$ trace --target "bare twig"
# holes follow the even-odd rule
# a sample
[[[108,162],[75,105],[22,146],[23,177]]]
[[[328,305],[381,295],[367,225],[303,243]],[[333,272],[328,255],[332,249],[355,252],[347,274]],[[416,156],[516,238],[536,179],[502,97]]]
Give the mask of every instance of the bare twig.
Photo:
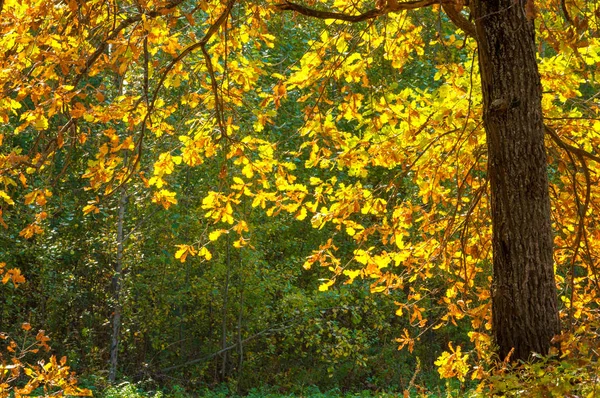
[[[237,348],[240,343],[244,344],[249,341],[253,340],[265,334],[273,333],[282,331],[289,328],[295,324],[290,324],[275,328],[271,328],[263,330],[242,340],[217,351],[200,358],[188,361],[184,363],[161,369],[161,372],[166,372],[198,363],[204,362],[215,357],[233,349]]]

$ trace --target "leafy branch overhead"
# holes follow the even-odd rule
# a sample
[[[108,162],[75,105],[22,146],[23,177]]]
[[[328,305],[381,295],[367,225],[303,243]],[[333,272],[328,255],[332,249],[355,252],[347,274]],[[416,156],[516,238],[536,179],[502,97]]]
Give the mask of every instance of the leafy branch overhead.
[[[155,341],[154,331],[168,329],[182,363],[221,362],[210,373],[226,381],[234,368],[244,369],[245,344],[278,336],[272,324],[287,324],[280,313],[255,314],[252,330],[245,330],[247,311],[268,308],[255,297],[269,297],[281,308],[294,306],[297,286],[328,299],[356,284],[386,296],[400,327],[386,339],[417,353],[424,338],[447,342],[430,362],[437,364],[441,377],[491,381],[494,361],[528,360],[532,355],[586,355],[597,347],[598,269],[600,245],[596,216],[600,191],[600,87],[596,78],[600,66],[599,3],[582,1],[527,0],[295,1],[148,0],[32,1],[2,0],[0,8],[0,221],[3,252],[0,264],[1,289],[40,284],[10,293],[36,294],[48,283],[76,307],[86,300],[69,296],[77,289],[60,278],[79,281],[91,296],[106,294],[93,308],[103,318],[148,317],[146,327],[127,335],[116,326],[112,335],[129,339],[123,350],[142,348],[161,358],[169,344]],[[193,315],[206,316],[214,347],[198,349],[178,335],[193,329]],[[93,327],[96,315],[86,312],[73,321],[89,341],[108,332]],[[368,338],[330,323],[331,333],[315,320],[319,338]],[[352,346],[331,342],[331,363],[351,356]],[[174,370],[184,367],[166,360],[152,368]],[[167,315],[154,317],[156,310],[178,317],[177,332]],[[170,284],[184,284],[178,297],[170,297]],[[317,343],[290,344],[293,350],[317,348]],[[365,320],[344,312],[348,322],[364,325]],[[116,336],[110,350],[114,359],[120,352]],[[202,302],[192,311],[182,298]],[[299,311],[293,318],[311,319]]]
[[[461,12],[464,5],[462,1],[458,1],[450,0],[446,1],[426,0],[421,0],[404,2],[395,0],[390,1],[384,0],[377,3],[375,8],[357,15],[352,15],[343,13],[317,10],[293,2],[287,1],[275,6],[278,10],[285,11],[293,11],[306,16],[321,19],[331,19],[349,22],[359,22],[368,20],[392,13],[428,7],[437,4],[441,4],[448,17],[460,28],[467,34],[475,39],[476,36],[475,27]]]

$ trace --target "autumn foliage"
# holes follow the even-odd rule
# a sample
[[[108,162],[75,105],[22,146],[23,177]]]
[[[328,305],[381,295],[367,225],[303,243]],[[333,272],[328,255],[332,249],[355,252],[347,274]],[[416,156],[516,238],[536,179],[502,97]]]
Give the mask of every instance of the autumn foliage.
[[[63,188],[75,178],[84,188],[78,191],[78,212],[99,218],[121,188],[135,186],[139,199],[174,212],[186,187],[177,178],[192,169],[208,175],[196,209],[201,232],[167,248],[181,264],[193,258],[208,265],[216,260],[224,242],[234,250],[255,250],[250,214],[285,215],[327,234],[318,244],[304,250],[299,268],[328,271],[317,289],[323,292],[357,281],[368,281],[372,293],[404,292],[396,304],[396,315],[408,321],[396,336],[399,349],[412,350],[426,331],[467,324],[467,343],[450,343],[435,363],[442,377],[462,380],[488,380],[509,365],[493,355],[491,300],[492,231],[486,147],[476,41],[459,18],[466,2],[420,2],[409,10],[395,2],[309,1],[305,5],[361,20],[354,24],[332,17],[324,21],[301,15],[292,3],[170,0],[108,1],[3,0],[0,17],[0,223],[5,231],[15,229],[20,239],[33,241],[50,232],[52,219],[69,193]],[[550,184],[555,272],[563,330],[550,354],[560,356],[597,357],[600,237],[597,223],[600,163],[600,115],[598,74],[600,65],[600,6],[596,1],[526,1],[528,19],[535,21]],[[62,359],[26,366],[15,351],[16,362],[3,358],[0,377],[3,387],[23,374],[30,380],[14,393],[24,395],[43,385],[79,393]],[[23,275],[11,264],[0,263],[1,282],[24,283]]]
[[[51,339],[41,329],[35,336],[31,335],[32,326],[28,323],[23,323],[21,327],[23,334],[22,341],[18,342],[5,333],[0,333],[0,344],[2,344],[0,352],[0,397],[5,398],[12,397],[45,396],[92,396],[91,390],[79,388],[74,374],[66,364],[67,359],[63,356],[59,361],[53,354],[48,361],[40,360],[35,364],[30,364],[29,360],[41,350],[45,353],[51,349],[47,342]],[[16,288],[20,284],[25,282],[25,278],[21,276],[18,270],[11,269],[6,272],[2,281],[5,285],[10,279]],[[3,272],[4,263],[0,263],[0,272]]]

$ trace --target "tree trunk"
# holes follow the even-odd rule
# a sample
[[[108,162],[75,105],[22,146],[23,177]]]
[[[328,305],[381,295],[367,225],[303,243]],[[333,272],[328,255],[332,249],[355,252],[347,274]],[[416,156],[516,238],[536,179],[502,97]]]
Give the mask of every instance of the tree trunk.
[[[493,282],[492,295],[493,329],[500,357],[504,358],[514,349],[511,358],[527,360],[533,352],[543,354],[548,352],[553,336],[558,333],[560,328],[557,310],[557,296],[553,267],[553,237],[551,224],[548,180],[541,101],[541,83],[537,67],[534,27],[526,0],[474,0],[472,6],[478,40],[478,50],[484,106],[484,119],[489,157],[488,172],[490,185],[493,232]]]
[[[117,251],[114,269],[113,284],[113,292],[114,306],[112,322],[112,331],[110,349],[109,375],[108,379],[110,383],[114,383],[116,379],[118,363],[118,349],[120,337],[122,304],[121,303],[121,292],[123,280],[123,261],[124,239],[123,227],[125,214],[125,210],[127,202],[127,196],[124,186],[120,190],[120,196],[118,212],[117,233]]]
[[[231,272],[230,244],[230,240],[229,235],[227,235],[226,250],[226,264],[227,270],[224,288],[223,297],[223,301],[221,327],[221,344],[223,352],[222,355],[221,381],[225,381],[227,374],[228,350],[226,350],[227,346],[227,323],[228,301],[229,287]]]

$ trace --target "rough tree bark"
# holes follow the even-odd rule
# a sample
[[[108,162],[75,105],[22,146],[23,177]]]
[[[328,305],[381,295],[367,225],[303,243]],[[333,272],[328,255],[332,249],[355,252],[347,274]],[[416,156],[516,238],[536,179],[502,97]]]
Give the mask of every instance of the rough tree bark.
[[[551,340],[560,330],[557,308],[557,296],[553,266],[553,236],[551,222],[548,179],[541,100],[541,83],[536,61],[535,32],[531,12],[526,0],[474,0],[471,6],[476,28],[481,79],[484,104],[484,121],[488,150],[488,176],[490,180],[493,233],[493,282],[492,295],[493,329],[500,357],[504,358],[513,350],[512,359],[528,359],[532,352],[546,354],[551,346]]]

